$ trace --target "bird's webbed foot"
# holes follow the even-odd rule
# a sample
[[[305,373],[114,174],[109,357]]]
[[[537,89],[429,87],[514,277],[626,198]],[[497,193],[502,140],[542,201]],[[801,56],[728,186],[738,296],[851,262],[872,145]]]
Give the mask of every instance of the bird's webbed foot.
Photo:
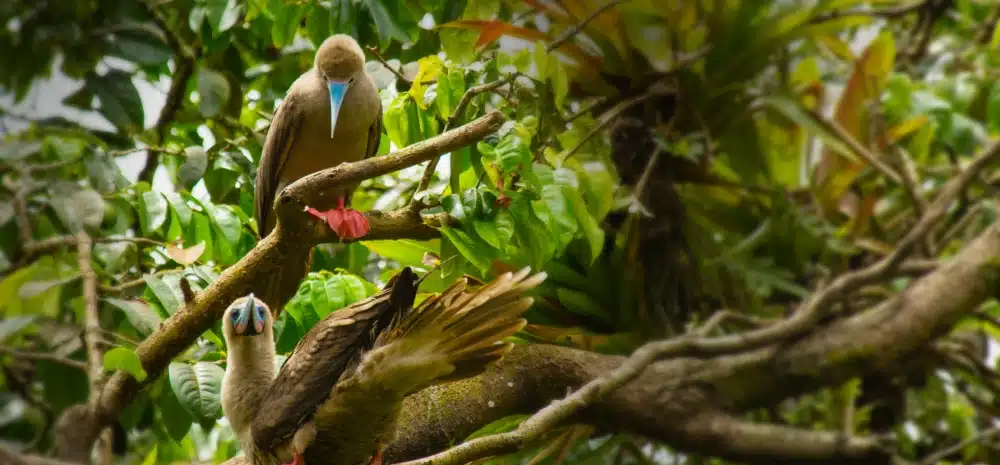
[[[323,219],[329,226],[342,240],[350,240],[359,238],[368,234],[370,227],[367,219],[361,212],[344,206],[345,199],[341,196],[338,200],[338,207],[327,211],[320,211],[310,207],[305,210],[318,218]]]
[[[294,457],[292,462],[287,464],[281,464],[284,465],[305,465],[304,459],[302,455],[296,450],[295,452],[294,450]]]
[[[383,459],[383,446],[380,440],[377,443],[377,450],[375,454],[371,458],[369,465],[382,465]]]

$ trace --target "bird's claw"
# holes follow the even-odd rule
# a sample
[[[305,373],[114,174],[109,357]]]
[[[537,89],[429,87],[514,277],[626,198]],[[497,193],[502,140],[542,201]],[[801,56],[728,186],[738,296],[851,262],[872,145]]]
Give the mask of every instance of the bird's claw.
[[[325,211],[320,211],[311,207],[307,207],[306,211],[316,217],[325,221],[334,232],[343,240],[350,240],[359,238],[367,235],[370,229],[369,223],[366,217],[360,212],[356,210],[344,207],[344,203],[343,199],[339,199],[337,208]]]
[[[369,465],[382,465],[383,459],[383,449],[380,441],[377,446],[377,451],[372,457],[370,461]]]
[[[300,453],[296,451],[294,454],[293,462],[286,464],[281,464],[284,465],[305,465],[304,459]]]

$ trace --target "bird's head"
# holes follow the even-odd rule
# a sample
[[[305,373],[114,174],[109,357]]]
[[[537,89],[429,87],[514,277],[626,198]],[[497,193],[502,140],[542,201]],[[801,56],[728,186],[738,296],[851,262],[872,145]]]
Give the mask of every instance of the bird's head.
[[[273,318],[270,311],[265,303],[255,297],[252,292],[246,296],[236,300],[227,308],[223,318],[224,333],[227,341],[232,341],[241,336],[257,336],[273,330]]]
[[[326,39],[320,46],[315,57],[315,66],[325,83],[330,97],[331,111],[331,138],[333,137],[336,127],[338,115],[346,95],[350,88],[365,72],[365,56],[360,46],[353,37],[343,34],[337,34]]]

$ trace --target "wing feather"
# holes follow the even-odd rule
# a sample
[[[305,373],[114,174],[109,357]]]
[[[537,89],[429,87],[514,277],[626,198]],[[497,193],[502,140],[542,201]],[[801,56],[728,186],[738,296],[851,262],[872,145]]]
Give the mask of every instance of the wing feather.
[[[273,227],[272,210],[281,171],[294,144],[299,130],[304,120],[301,104],[296,102],[293,93],[289,93],[276,110],[267,134],[258,168],[255,189],[255,208],[257,220],[258,233],[262,239],[267,236]]]
[[[415,276],[409,268],[404,268],[400,275],[377,294],[332,313],[315,325],[296,346],[289,356],[266,393],[253,420],[252,431],[254,442],[264,450],[275,450],[294,435],[298,428],[310,421],[315,412],[328,398],[333,387],[348,368],[356,363],[361,353],[371,348],[378,333],[385,329],[396,315],[412,306],[415,293]]]

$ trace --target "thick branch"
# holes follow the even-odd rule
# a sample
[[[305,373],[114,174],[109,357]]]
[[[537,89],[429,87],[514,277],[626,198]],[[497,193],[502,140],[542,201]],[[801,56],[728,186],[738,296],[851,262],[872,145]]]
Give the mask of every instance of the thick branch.
[[[410,146],[389,155],[371,158],[350,164],[344,164],[303,177],[286,188],[279,194],[275,204],[280,229],[283,225],[287,231],[291,223],[303,217],[302,212],[306,206],[319,203],[320,199],[329,195],[338,186],[354,183],[386,174],[433,159],[476,142],[499,129],[505,119],[501,113],[493,111],[463,126]],[[312,239],[313,243],[335,241],[336,235],[316,220],[308,224],[322,226],[313,229]]]
[[[1000,278],[1000,231],[994,225],[969,245],[958,255],[915,283],[900,295],[875,308],[815,332],[792,344],[782,343],[736,354],[704,359],[684,358],[660,362],[649,367],[638,379],[585,409],[577,419],[613,431],[628,431],[668,442],[680,449],[734,459],[817,458],[817,448],[832,448],[840,434],[784,430],[786,448],[774,449],[779,442],[765,442],[780,430],[776,427],[741,424],[720,420],[716,413],[719,408],[742,411],[766,405],[828,385],[840,383],[865,372],[892,367],[950,329],[953,324],[991,296]],[[405,400],[397,441],[388,449],[389,459],[394,462],[427,456],[459,442],[482,425],[511,414],[534,412],[550,401],[564,397],[567,389],[574,389],[622,364],[624,358],[547,345],[524,345],[518,347],[496,367],[478,378],[427,389]],[[863,454],[851,456],[849,446],[839,451],[844,462],[867,461],[876,450],[872,440],[856,439]],[[753,441],[722,440],[725,432],[753,430],[758,437]],[[789,435],[804,438],[809,434],[811,439],[787,441]]]

